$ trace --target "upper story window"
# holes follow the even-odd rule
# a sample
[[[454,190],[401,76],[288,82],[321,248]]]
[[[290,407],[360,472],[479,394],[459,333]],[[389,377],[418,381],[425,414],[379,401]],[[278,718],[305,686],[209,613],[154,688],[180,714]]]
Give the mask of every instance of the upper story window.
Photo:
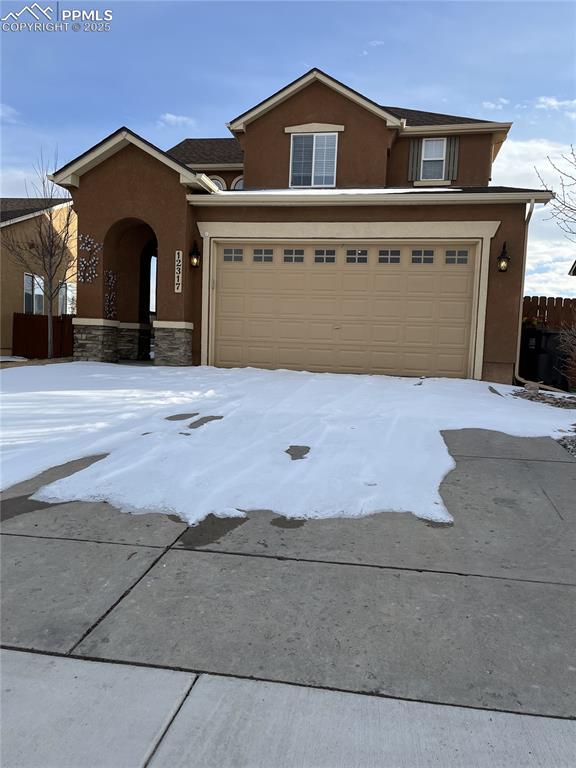
[[[317,134],[292,134],[291,141],[291,154],[290,187],[335,187],[336,169],[337,133],[319,133]]]
[[[30,273],[24,273],[24,312],[28,314],[43,314],[44,310],[44,278]]]
[[[459,177],[458,165],[459,155],[459,138],[456,134],[448,137],[420,138],[413,138],[410,142],[408,168],[408,180],[414,182],[418,186],[449,185]]]
[[[421,180],[444,180],[445,176],[446,142],[446,138],[435,138],[431,139],[424,139],[422,145],[422,155]]]
[[[223,178],[219,176],[209,176],[210,179],[218,188],[220,191],[226,190],[226,184]]]

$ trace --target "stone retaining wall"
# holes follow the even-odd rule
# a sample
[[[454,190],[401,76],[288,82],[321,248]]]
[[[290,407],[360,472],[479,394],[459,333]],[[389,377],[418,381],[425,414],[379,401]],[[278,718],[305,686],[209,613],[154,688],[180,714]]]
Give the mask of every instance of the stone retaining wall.
[[[192,365],[192,342],[193,330],[185,328],[162,328],[156,327],[154,331],[155,345],[155,365],[177,366]]]
[[[83,325],[74,325],[74,360],[89,361],[116,362],[118,358],[118,328],[111,326]]]

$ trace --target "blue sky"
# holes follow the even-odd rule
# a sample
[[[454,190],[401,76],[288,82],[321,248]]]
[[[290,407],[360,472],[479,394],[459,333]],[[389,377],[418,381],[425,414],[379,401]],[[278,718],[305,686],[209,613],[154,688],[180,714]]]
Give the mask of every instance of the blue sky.
[[[109,8],[114,12],[110,32],[2,32],[2,147],[3,195],[20,194],[40,151],[51,157],[57,147],[60,163],[67,161],[124,123],[165,149],[187,136],[227,136],[226,122],[315,65],[381,103],[515,122],[509,138],[494,168],[494,183],[540,186],[532,168],[536,163],[553,186],[557,180],[546,169],[546,154],[558,157],[574,139],[576,124],[575,42],[576,4],[561,2],[230,2],[111,2],[107,3],[60,2],[60,8]],[[537,293],[576,295],[576,279],[565,277],[565,266],[576,254],[555,227],[538,212],[531,230],[528,288]],[[2,15],[21,8],[23,3],[2,2]]]

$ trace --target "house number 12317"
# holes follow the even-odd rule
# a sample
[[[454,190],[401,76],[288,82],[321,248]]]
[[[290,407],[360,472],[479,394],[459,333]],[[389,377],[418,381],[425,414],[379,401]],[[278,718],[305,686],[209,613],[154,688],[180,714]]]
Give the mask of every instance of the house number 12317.
[[[175,293],[182,293],[182,281],[183,259],[183,252],[180,250],[175,250],[175,276],[174,289]]]

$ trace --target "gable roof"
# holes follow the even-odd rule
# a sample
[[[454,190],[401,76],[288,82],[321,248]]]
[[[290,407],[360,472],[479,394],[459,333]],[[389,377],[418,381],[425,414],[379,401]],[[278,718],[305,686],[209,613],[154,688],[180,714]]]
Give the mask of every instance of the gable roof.
[[[228,124],[228,128],[233,132],[245,130],[245,125],[304,88],[314,81],[318,81],[338,92],[384,119],[389,126],[395,127],[402,131],[406,128],[416,129],[426,126],[470,126],[474,124],[486,130],[500,131],[509,129],[511,123],[499,123],[475,118],[465,117],[405,108],[380,105],[353,89],[317,68],[313,68],[308,72],[237,117]]]
[[[246,124],[250,122],[315,81],[320,82],[384,119],[388,125],[401,127],[401,119],[388,112],[377,103],[316,68],[314,68],[247,111],[243,113],[227,124],[232,132],[244,130]]]
[[[243,153],[237,138],[187,138],[168,150],[167,154],[185,165],[214,165],[243,164]]]
[[[180,173],[180,182],[184,185],[195,187],[210,192],[216,191],[217,187],[203,174],[196,174],[184,164],[126,127],[123,126],[95,145],[53,173],[47,178],[64,187],[77,187],[80,183],[80,177],[88,171],[130,144],[132,144],[174,170]]]
[[[0,198],[0,223],[10,222],[51,208],[71,202],[69,198],[30,198],[26,197],[22,198]]]

